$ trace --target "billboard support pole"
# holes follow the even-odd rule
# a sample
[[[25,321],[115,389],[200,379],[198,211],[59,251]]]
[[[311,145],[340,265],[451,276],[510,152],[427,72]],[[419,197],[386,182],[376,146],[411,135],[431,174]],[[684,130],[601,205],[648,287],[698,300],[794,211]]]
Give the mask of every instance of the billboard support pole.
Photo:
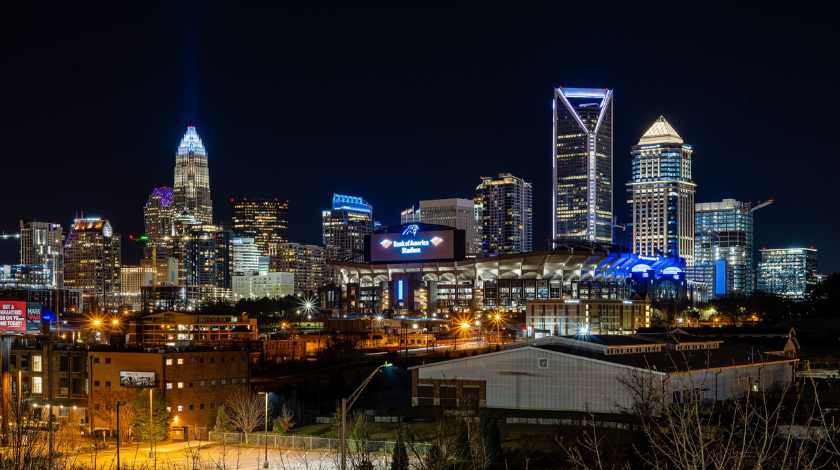
[[[2,443],[4,446],[8,444],[8,423],[10,415],[10,396],[11,386],[10,359],[11,335],[5,334],[0,337],[0,353],[2,374],[0,377],[0,391],[2,395],[2,426],[0,426],[2,433]]]

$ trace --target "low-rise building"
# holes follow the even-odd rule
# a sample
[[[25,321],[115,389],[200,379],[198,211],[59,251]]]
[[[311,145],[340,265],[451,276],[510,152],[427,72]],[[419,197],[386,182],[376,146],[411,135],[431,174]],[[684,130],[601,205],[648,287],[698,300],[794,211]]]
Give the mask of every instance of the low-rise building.
[[[165,395],[172,417],[171,428],[186,428],[187,435],[195,433],[197,428],[207,428],[212,411],[227,400],[229,395],[239,386],[248,386],[250,382],[248,353],[244,351],[224,350],[202,350],[180,351],[172,349],[162,349],[151,352],[141,351],[134,352],[114,351],[90,351],[87,358],[89,374],[88,381],[91,390],[88,407],[91,411],[92,429],[112,428],[113,424],[104,422],[98,413],[116,390],[135,390],[152,385]]]
[[[634,406],[634,395],[625,386],[626,381],[637,378],[654,393],[661,393],[676,404],[694,398],[710,402],[742,397],[746,390],[763,391],[793,380],[793,366],[797,359],[769,354],[759,348],[747,355],[742,346],[733,344],[727,339],[694,340],[682,345],[666,338],[659,340],[617,335],[579,335],[574,336],[554,336],[507,345],[506,350],[412,367],[412,401],[414,405],[437,405],[456,408],[463,400],[473,399],[483,406],[494,408],[612,412],[618,407],[629,408]]]
[[[621,334],[631,334],[639,328],[650,326],[651,317],[650,300],[635,294],[631,300],[588,300],[584,299],[542,300],[528,301],[526,308],[526,326],[534,330],[544,330],[554,335],[572,335],[580,333],[600,335]]]
[[[243,299],[279,298],[294,294],[294,273],[270,272],[265,274],[248,273],[232,276],[232,300],[237,301]]]
[[[247,314],[239,315],[232,315],[215,313],[162,312],[149,315],[138,321],[130,321],[126,343],[131,344],[136,344],[162,346],[175,346],[179,344],[213,345],[226,342],[257,339],[257,319],[249,318]]]

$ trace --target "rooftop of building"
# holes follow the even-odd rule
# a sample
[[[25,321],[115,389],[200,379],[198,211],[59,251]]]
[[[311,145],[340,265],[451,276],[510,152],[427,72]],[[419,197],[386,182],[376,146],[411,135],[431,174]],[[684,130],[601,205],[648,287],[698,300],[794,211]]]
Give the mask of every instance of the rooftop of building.
[[[382,228],[374,232],[375,234],[394,233],[400,233],[405,235],[410,228],[413,234],[414,233],[430,231],[445,231],[454,230],[453,227],[447,226],[417,222],[409,223]]]
[[[661,143],[676,143],[681,144],[683,143],[683,139],[667,121],[663,116],[660,116],[654,123],[645,133],[640,140],[638,145],[645,145]]]
[[[607,279],[613,277],[627,277],[635,270],[650,270],[657,274],[667,274],[674,269],[681,271],[685,266],[685,258],[649,256],[621,252],[612,247],[593,245],[573,245],[559,245],[554,249],[478,258],[468,258],[460,261],[422,262],[391,264],[386,263],[374,264],[329,260],[327,264],[352,276],[389,276],[393,273],[413,272],[424,273],[441,273],[450,272],[460,278],[471,279],[477,276],[483,279],[554,279],[563,276],[567,279],[582,272],[584,281],[592,272],[601,273]]]
[[[344,210],[352,212],[372,213],[372,206],[361,197],[350,196],[337,194],[334,194],[332,201],[332,210]]]
[[[715,337],[783,337],[796,336],[796,331],[792,328],[758,327],[711,327],[699,326],[697,327],[681,327],[677,328],[655,327],[639,328],[636,332],[637,335],[651,334],[685,334],[694,336]]]
[[[504,351],[446,361],[450,362],[477,359],[495,354],[509,354],[522,349],[531,348],[600,361],[636,369],[656,371],[664,374],[707,370],[774,363],[794,362],[796,359],[771,354],[765,349],[745,348],[727,340],[717,344],[718,347],[693,350],[677,350],[665,347],[663,342],[617,335],[577,335],[575,336],[552,336],[536,340],[528,340],[517,344],[507,345]],[[443,363],[434,363],[411,368],[433,367]]]
[[[194,153],[198,155],[206,155],[206,151],[202,141],[196,131],[194,126],[189,126],[178,147],[178,154]]]

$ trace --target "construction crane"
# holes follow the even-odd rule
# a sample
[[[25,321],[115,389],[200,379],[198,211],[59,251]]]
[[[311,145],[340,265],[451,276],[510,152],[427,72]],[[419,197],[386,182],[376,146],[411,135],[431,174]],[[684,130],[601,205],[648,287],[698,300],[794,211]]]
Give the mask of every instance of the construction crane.
[[[752,213],[759,209],[767,206],[773,203],[774,202],[773,198],[763,202],[759,200],[756,206],[750,209],[749,212]]]

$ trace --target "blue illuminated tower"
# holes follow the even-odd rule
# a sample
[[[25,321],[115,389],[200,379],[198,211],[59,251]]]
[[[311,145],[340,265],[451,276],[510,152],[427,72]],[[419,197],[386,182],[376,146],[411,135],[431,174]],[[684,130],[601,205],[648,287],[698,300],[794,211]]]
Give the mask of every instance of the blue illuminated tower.
[[[364,262],[364,242],[365,236],[371,234],[375,228],[375,223],[372,218],[372,206],[360,197],[333,194],[332,209],[322,211],[322,237],[325,248],[325,255],[326,259]]]
[[[572,88],[557,87],[554,91],[553,112],[553,217],[552,238],[567,241],[584,241],[594,243],[612,243],[613,239],[613,91],[608,89]]]

